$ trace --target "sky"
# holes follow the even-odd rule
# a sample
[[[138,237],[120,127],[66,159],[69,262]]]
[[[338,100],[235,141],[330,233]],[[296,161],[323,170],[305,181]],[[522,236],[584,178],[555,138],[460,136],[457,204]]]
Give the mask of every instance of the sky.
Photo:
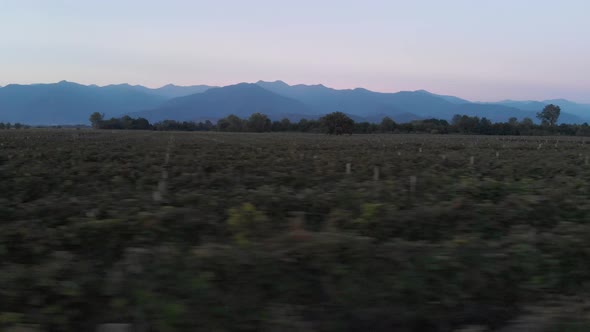
[[[539,100],[561,98],[590,103],[590,0],[362,0],[210,0],[0,0],[0,85],[58,82],[62,80],[99,85],[126,83],[156,87],[171,83],[182,85],[204,84],[223,85],[245,82],[282,80],[290,84],[322,84],[336,88],[363,87],[374,91],[391,92],[424,89],[437,93],[454,95],[474,101],[523,100]]]

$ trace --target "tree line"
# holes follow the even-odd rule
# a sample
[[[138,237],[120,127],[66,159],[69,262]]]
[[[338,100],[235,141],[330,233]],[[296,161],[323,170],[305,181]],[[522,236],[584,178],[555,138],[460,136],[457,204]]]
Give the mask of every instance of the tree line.
[[[0,122],[0,130],[11,129],[27,129],[31,127],[28,125],[23,124],[16,122],[18,123],[11,124],[10,122],[4,123],[5,122]]]
[[[240,132],[304,132],[336,134],[407,133],[454,134],[493,135],[553,135],[590,136],[590,126],[586,123],[580,125],[576,124],[557,124],[561,109],[555,105],[549,105],[536,115],[541,124],[537,124],[530,118],[519,119],[512,117],[506,122],[494,122],[484,117],[461,115],[455,115],[450,122],[443,119],[431,119],[419,120],[406,123],[396,123],[391,117],[385,117],[378,123],[372,123],[367,121],[356,122],[342,112],[336,112],[328,114],[318,119],[301,119],[297,121],[292,121],[286,118],[279,121],[272,121],[267,115],[260,113],[254,113],[246,119],[241,118],[235,115],[230,115],[220,119],[215,123],[208,120],[199,122],[167,120],[156,122],[152,124],[145,118],[132,118],[128,116],[117,118],[105,119],[103,114],[95,112],[89,117],[93,127],[99,129],[111,129],[171,131],[207,131]]]
[[[105,119],[104,115],[96,112],[89,117],[93,128],[100,129],[152,130],[163,131],[211,131],[234,132],[280,132],[284,131],[303,132],[327,132],[331,134],[351,134],[357,130],[356,126],[362,130],[364,123],[355,123],[352,119],[343,113],[339,112],[331,113],[319,119],[304,119],[294,122],[286,118],[279,121],[271,121],[267,115],[260,113],[254,113],[245,120],[233,114],[220,119],[215,124],[209,120],[199,122],[187,121],[165,120],[151,124],[146,118],[133,118],[126,116],[115,118]]]

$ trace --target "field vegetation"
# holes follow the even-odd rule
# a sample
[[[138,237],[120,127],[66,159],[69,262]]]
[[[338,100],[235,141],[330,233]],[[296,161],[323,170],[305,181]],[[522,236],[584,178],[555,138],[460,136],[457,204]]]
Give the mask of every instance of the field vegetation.
[[[0,131],[0,328],[30,326],[42,331],[91,331],[103,323],[127,323],[149,331],[452,331],[476,325],[481,331],[494,330],[523,313],[528,306],[564,297],[584,298],[590,290],[590,141],[582,137],[543,137],[374,134],[334,136],[320,134],[21,129]],[[573,326],[584,328],[582,323],[568,321]]]

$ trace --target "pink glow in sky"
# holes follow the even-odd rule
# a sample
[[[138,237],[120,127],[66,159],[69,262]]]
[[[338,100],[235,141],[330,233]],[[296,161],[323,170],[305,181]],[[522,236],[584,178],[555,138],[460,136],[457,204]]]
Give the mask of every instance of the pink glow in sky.
[[[390,1],[380,0],[352,1],[315,0],[283,1],[260,0],[168,1],[130,0],[5,0],[0,2],[0,84],[54,82],[66,80],[87,84],[131,83],[155,87],[170,83],[181,85],[203,84],[218,85],[279,79],[291,84],[322,84],[336,88],[364,87],[373,90],[387,92],[422,89],[479,101],[565,98],[590,103],[590,19],[590,2],[585,0],[503,0],[489,1],[447,0]]]

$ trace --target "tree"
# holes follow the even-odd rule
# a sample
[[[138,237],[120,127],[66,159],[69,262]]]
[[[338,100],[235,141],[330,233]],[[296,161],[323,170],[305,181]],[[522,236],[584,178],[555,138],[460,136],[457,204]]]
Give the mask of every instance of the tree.
[[[297,130],[304,132],[308,131],[310,127],[310,123],[307,119],[303,118],[297,123]]]
[[[131,127],[126,129],[144,130],[148,130],[152,127],[151,126],[148,120],[144,118],[140,117],[136,119],[132,119]]]
[[[534,123],[532,119],[528,117],[526,117],[522,120],[521,125],[526,128],[530,128],[534,126]]]
[[[14,124],[14,128],[16,129],[20,129],[24,126],[20,123],[18,122]]]
[[[104,118],[105,115],[98,112],[95,112],[91,114],[89,119],[91,123],[93,128],[99,128],[101,123],[103,122]]]
[[[552,104],[548,104],[550,105],[545,106],[543,110],[541,112],[537,113],[537,118],[541,120],[542,124],[545,125],[554,126],[557,122],[558,119],[560,115],[560,111],[561,111],[560,107]]]
[[[383,132],[391,132],[395,130],[396,126],[396,124],[394,120],[389,117],[384,117],[381,122],[380,125],[380,130]]]
[[[6,128],[5,124],[2,122],[0,122],[0,130],[2,130]]]
[[[126,115],[122,117],[118,119],[117,118],[120,127],[122,128],[120,129],[129,129],[133,124],[133,120],[130,116]]]
[[[258,132],[263,132],[270,131],[271,126],[271,122],[269,118],[265,114],[259,113],[258,112],[252,114],[247,121],[247,127],[249,131]]]
[[[493,134],[492,127],[492,122],[488,119],[484,117],[480,119],[480,120],[477,127],[477,133],[487,135]]]
[[[466,115],[454,115],[452,119],[452,123],[456,128],[457,131],[461,133],[477,133],[477,130],[480,124],[480,120],[479,117],[470,117]]]
[[[349,117],[345,114],[341,112],[334,112],[324,116],[320,120],[321,125],[326,129],[328,134],[333,134],[340,135],[344,133],[352,134],[352,132],[354,125],[354,121]]]
[[[463,116],[459,114],[455,114],[452,119],[451,121],[452,125],[459,127],[462,121]]]
[[[217,126],[218,130],[222,131],[235,132],[239,132],[243,130],[244,124],[245,121],[241,119],[235,115],[232,114],[228,116],[219,120],[218,119]]]
[[[510,117],[508,121],[508,123],[509,125],[514,127],[518,126],[518,119],[515,117]]]
[[[283,131],[290,131],[291,129],[291,121],[287,118],[283,118],[280,122],[281,126]]]
[[[356,123],[354,125],[354,132],[359,133],[366,134],[371,133],[371,123],[370,123],[366,121],[362,121],[364,122]],[[340,127],[337,127],[336,132],[337,136],[345,132],[341,129],[337,129]]]

